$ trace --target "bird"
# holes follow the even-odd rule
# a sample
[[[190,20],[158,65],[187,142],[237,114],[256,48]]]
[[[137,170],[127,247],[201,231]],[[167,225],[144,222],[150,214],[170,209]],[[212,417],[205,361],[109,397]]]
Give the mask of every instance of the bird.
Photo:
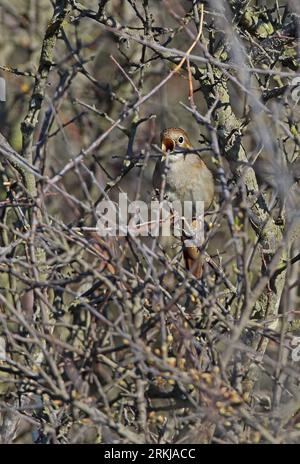
[[[213,203],[215,191],[213,174],[203,160],[197,150],[193,151],[193,147],[186,131],[180,128],[166,128],[161,133],[161,146],[162,156],[157,162],[154,170],[152,183],[155,190],[161,192],[163,188],[169,202],[178,201],[182,202],[190,200],[193,204],[197,201],[204,201],[204,211],[207,211]],[[200,278],[202,274],[203,260],[198,246],[185,246],[183,240],[183,253],[186,269],[191,271],[195,278]],[[196,220],[194,217],[192,227],[196,227]]]

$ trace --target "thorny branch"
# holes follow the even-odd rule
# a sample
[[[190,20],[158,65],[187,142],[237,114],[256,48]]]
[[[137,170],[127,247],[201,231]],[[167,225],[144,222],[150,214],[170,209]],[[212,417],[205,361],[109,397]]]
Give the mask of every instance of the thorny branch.
[[[299,8],[297,2],[223,1],[189,2],[113,1],[90,2],[90,8],[75,0],[56,0],[51,8],[46,0],[31,2],[27,16],[23,14],[24,1],[2,0],[2,27],[10,39],[0,44],[1,76],[7,80],[7,102],[0,102],[1,243],[0,250],[0,442],[73,443],[299,443],[299,231]],[[151,180],[155,160],[160,157],[159,134],[164,127],[183,127],[190,135],[196,150],[213,172],[217,192],[213,209],[206,215],[205,264],[202,279],[196,280],[182,265],[181,240],[136,236],[102,237],[96,232],[101,200],[117,201],[119,193],[127,193],[129,198],[150,203],[154,195]],[[135,228],[143,231],[153,222],[151,218]]]

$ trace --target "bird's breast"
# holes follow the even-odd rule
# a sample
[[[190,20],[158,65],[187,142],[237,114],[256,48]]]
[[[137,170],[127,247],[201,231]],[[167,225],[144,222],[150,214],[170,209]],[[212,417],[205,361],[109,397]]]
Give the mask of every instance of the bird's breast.
[[[168,167],[166,171],[166,184],[165,191],[170,201],[190,201],[194,202],[199,201],[203,201],[205,210],[209,209],[214,197],[214,183],[212,174],[198,155],[190,154],[185,156],[181,154],[179,155],[171,155],[169,159]]]

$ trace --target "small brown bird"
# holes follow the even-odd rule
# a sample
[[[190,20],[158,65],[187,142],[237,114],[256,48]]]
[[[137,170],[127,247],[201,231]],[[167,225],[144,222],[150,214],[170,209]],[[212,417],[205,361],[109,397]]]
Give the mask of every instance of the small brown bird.
[[[184,153],[184,150],[190,150],[193,148],[187,134],[183,129],[177,128],[167,128],[161,134],[161,148],[164,154],[157,162],[153,176],[153,185],[155,189],[161,191],[163,175],[165,173],[164,189],[169,201],[179,201],[182,203],[185,201],[204,201],[204,211],[209,210],[214,198],[214,184],[213,175],[197,152],[189,152]],[[199,249],[195,246],[184,247],[183,250],[186,268],[192,272],[195,277],[199,278],[202,273],[202,260]],[[195,227],[195,221],[193,221],[193,227]]]

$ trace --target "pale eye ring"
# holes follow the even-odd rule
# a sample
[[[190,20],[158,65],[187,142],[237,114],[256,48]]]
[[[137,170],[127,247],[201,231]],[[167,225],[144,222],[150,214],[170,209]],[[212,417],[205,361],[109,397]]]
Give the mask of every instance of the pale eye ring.
[[[181,135],[178,139],[178,143],[181,144],[184,142],[184,137],[182,136]]]

